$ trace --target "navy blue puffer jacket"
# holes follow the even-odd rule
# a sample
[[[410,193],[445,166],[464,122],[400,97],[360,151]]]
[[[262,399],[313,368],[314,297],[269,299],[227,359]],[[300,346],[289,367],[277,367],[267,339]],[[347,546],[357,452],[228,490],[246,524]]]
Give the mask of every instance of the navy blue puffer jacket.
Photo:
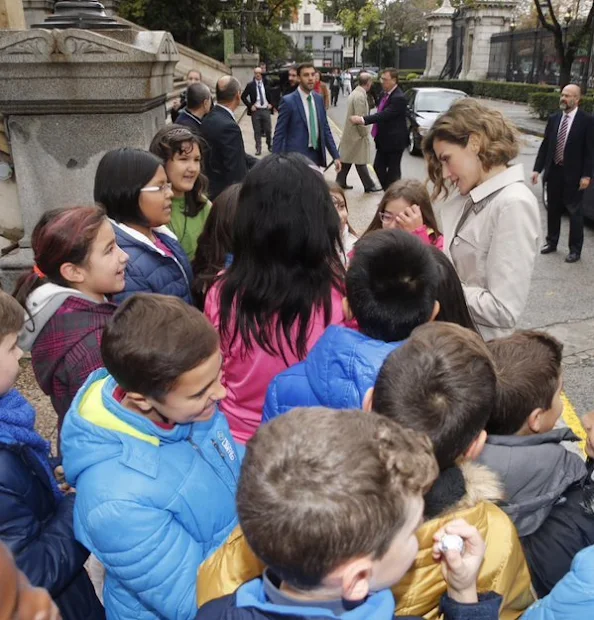
[[[129,296],[139,292],[160,294],[176,296],[191,304],[192,300],[190,289],[190,284],[192,280],[192,270],[187,257],[182,247],[171,232],[162,227],[152,230],[156,237],[169,249],[173,256],[169,256],[152,244],[139,233],[125,225],[112,221],[117,243],[129,256],[125,277],[126,282],[124,291],[114,296],[115,302],[120,303]]]
[[[93,587],[83,566],[89,554],[87,550],[75,540],[73,528],[73,512],[75,495],[67,495],[58,504],[52,490],[48,475],[31,449],[25,445],[5,443],[0,434],[0,538],[12,551],[19,569],[24,573],[33,585],[47,589],[60,609],[63,620],[100,620],[105,618],[103,607],[97,598]]]

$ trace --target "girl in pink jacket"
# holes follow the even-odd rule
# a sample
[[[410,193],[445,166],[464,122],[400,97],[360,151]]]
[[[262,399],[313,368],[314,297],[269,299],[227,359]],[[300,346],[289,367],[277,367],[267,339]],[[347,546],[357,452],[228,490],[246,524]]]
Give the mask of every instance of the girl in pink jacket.
[[[389,186],[379,204],[378,209],[365,234],[372,231],[384,228],[397,228],[414,234],[427,244],[442,250],[444,244],[443,235],[439,230],[432,206],[429,194],[424,184],[416,180],[410,179],[404,179],[396,182]]]
[[[341,238],[339,219],[323,177],[310,168],[303,156],[274,154],[261,161],[247,176],[240,192],[233,233],[233,262],[206,295],[205,313],[220,332],[223,357],[223,381],[228,395],[219,405],[227,418],[234,438],[243,444],[254,434],[261,421],[263,405],[269,383],[281,371],[302,360],[329,324],[342,324],[344,320],[342,308],[344,269],[340,256]]]

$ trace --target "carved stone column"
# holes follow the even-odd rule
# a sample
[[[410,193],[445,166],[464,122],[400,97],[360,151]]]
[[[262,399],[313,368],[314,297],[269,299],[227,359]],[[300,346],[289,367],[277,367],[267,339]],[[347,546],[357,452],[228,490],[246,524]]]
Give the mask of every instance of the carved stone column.
[[[452,20],[456,11],[452,6],[449,0],[444,0],[442,6],[429,14],[426,18],[429,28],[428,53],[426,67],[423,77],[428,78],[439,78],[447,60],[447,42],[451,35],[452,29]]]
[[[489,63],[491,36],[507,30],[509,22],[517,5],[516,0],[476,0],[474,3],[464,8],[463,16],[466,22],[464,48],[464,57],[460,79],[471,80],[484,80],[487,76]]]
[[[37,30],[0,32],[0,112],[5,115],[13,159],[24,232],[21,248],[28,248],[32,230],[42,213],[53,208],[81,204],[92,204],[94,176],[98,162],[106,151],[123,146],[147,148],[153,135],[165,122],[165,97],[172,89],[174,68],[178,58],[175,42],[169,33],[131,30],[97,32],[76,29],[52,30]],[[21,251],[0,260],[0,279],[10,279],[9,271],[19,268],[31,260],[30,253]]]

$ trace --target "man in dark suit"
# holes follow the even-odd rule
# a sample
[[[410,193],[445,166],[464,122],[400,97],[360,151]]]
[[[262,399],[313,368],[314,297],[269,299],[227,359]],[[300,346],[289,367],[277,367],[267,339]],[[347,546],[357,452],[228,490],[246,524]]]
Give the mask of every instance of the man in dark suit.
[[[543,181],[547,187],[547,234],[546,243],[541,250],[541,254],[548,254],[556,251],[560,235],[561,217],[565,209],[570,213],[569,250],[565,262],[572,263],[580,260],[583,241],[583,220],[582,199],[584,190],[588,188],[593,172],[594,131],[592,117],[578,108],[581,95],[580,86],[570,84],[563,88],[560,99],[560,111],[550,116],[545,130],[545,134],[536,159],[532,176],[532,184],[537,183],[539,175],[543,170]]]
[[[391,183],[401,178],[401,160],[404,150],[408,145],[408,133],[406,123],[407,104],[403,91],[398,86],[398,73],[396,69],[388,68],[382,72],[380,79],[383,88],[384,94],[379,103],[376,113],[364,117],[358,116],[351,116],[350,121],[357,125],[366,125],[373,124],[372,133],[376,146],[376,154],[374,162],[374,169],[383,189],[387,189]]]
[[[248,171],[258,160],[252,156],[246,154],[241,130],[236,121],[234,115],[235,111],[241,103],[241,86],[238,80],[231,76],[224,76],[217,81],[216,88],[216,96],[217,102],[210,113],[204,117],[202,124],[202,136],[206,141],[208,146],[205,158],[205,173],[209,181],[209,197],[213,200],[222,190],[235,183],[242,182]]]
[[[318,166],[326,167],[326,148],[334,159],[336,172],[340,171],[341,165],[337,148],[329,126],[322,96],[314,92],[315,78],[315,67],[310,63],[302,63],[297,69],[300,82],[299,87],[293,92],[284,96],[280,108],[273,141],[273,153],[286,153],[295,152],[303,154]]]
[[[175,123],[186,127],[192,131],[196,135],[201,136],[201,132],[202,121],[205,115],[211,110],[212,104],[212,99],[210,90],[206,84],[201,82],[190,85],[187,90],[187,105],[179,113],[176,119]]]
[[[251,117],[256,147],[256,156],[261,155],[261,148],[262,136],[265,136],[267,145],[269,152],[272,152],[271,129],[271,115],[273,111],[272,97],[270,89],[263,79],[262,69],[258,66],[254,71],[254,80],[248,84],[244,90],[241,98],[247,109],[247,114]]]

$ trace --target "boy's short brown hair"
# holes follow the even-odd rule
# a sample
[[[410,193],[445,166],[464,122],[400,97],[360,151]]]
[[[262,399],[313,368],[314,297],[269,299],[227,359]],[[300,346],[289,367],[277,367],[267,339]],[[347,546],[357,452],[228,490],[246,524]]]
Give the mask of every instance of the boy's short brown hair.
[[[561,375],[563,345],[555,338],[544,332],[536,331],[519,331],[508,337],[494,340],[486,344],[493,358],[497,375],[497,390],[496,403],[486,428],[489,434],[512,435],[520,430],[533,410],[539,408],[546,410],[551,408],[554,395],[558,388]]]
[[[22,330],[25,320],[23,307],[12,297],[0,289],[0,342],[9,335],[18,333]]]
[[[200,311],[176,297],[156,294],[137,294],[122,302],[103,332],[101,352],[105,366],[121,387],[128,392],[135,392],[162,402],[182,374],[195,368],[204,362],[216,352],[219,346],[219,337],[214,327]]]
[[[407,498],[424,493],[436,478],[437,468],[429,439],[376,414],[352,410],[338,411],[318,407],[296,409],[262,426],[248,444],[238,488],[237,503],[240,524],[253,551],[282,580],[299,589],[316,588],[330,572],[348,560],[368,555],[377,560],[384,555],[407,517]]]
[[[496,376],[490,353],[480,336],[471,330],[447,322],[433,322],[417,327],[406,342],[388,356],[381,368],[375,386],[373,398],[373,410],[395,420],[406,427],[425,432],[432,440],[440,471],[451,467],[485,428],[491,414],[496,392]]]

